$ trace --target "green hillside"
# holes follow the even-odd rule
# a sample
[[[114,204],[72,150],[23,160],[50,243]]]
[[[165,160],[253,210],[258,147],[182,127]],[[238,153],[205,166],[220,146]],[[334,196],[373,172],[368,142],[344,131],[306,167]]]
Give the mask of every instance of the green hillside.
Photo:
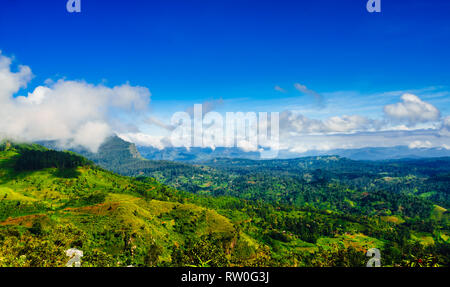
[[[391,211],[410,217],[428,218],[434,204],[450,209],[450,197],[448,186],[450,171],[450,158],[384,161],[372,162],[358,161],[332,156],[311,157],[283,160],[254,160],[221,158],[194,164],[143,159],[133,144],[116,137],[112,137],[100,147],[98,154],[82,150],[74,150],[106,169],[127,176],[148,176],[156,179],[160,182],[177,189],[197,194],[220,196],[231,196],[251,200],[263,200],[270,203],[300,206],[310,205],[322,209],[331,209],[335,211],[345,211],[349,213],[372,215],[380,213],[389,216]]]
[[[41,149],[37,150],[30,146],[17,146],[3,145],[0,155],[0,239],[2,243],[0,251],[0,266],[63,266],[67,260],[63,251],[74,246],[85,251],[84,266],[153,265],[159,262],[171,262],[171,255],[174,246],[184,245],[187,240],[203,239],[230,245],[236,237],[236,232],[231,221],[212,210],[186,202],[177,192],[151,180],[143,182],[113,174],[97,167],[81,157],[70,153],[56,152]],[[48,156],[56,163],[55,154],[61,162],[67,163],[64,167],[47,162]]]
[[[177,190],[159,183],[151,177],[130,178],[109,172],[80,156],[70,152],[58,152],[35,145],[21,145],[2,143],[0,149],[0,266],[64,266],[68,260],[64,251],[70,248],[77,248],[83,251],[82,266],[335,266],[364,266],[367,261],[365,250],[378,247],[382,252],[382,265],[387,266],[407,266],[418,264],[448,266],[448,224],[446,210],[432,205],[428,208],[427,202],[417,197],[387,197],[383,194],[358,192],[349,190],[341,191],[335,186],[323,186],[322,192],[341,194],[351,209],[340,210],[332,205],[333,196],[327,200],[317,192],[312,194],[319,204],[284,204],[262,199],[256,200],[233,196],[197,194]],[[426,218],[420,219],[421,211],[430,213]],[[136,160],[146,163],[136,154]],[[403,204],[405,208],[398,208],[398,204]]]

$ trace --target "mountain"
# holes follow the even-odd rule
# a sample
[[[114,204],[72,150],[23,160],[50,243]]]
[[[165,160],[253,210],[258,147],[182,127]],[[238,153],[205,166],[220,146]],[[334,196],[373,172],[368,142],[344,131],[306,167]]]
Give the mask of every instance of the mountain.
[[[379,160],[402,159],[427,158],[450,157],[450,150],[443,148],[410,148],[406,146],[396,146],[392,147],[371,147],[356,149],[336,149],[328,151],[312,151],[299,155],[306,156],[335,155],[355,160],[369,160],[374,161]]]
[[[133,144],[116,137],[111,137],[100,147],[98,153],[92,153],[86,150],[78,149],[72,149],[104,168],[126,176],[146,176],[154,178],[160,182],[181,190],[199,194],[216,195],[230,195],[251,200],[266,200],[272,202],[301,205],[312,200],[311,194],[321,191],[323,183],[337,183],[336,189],[344,189],[348,186],[353,189],[378,190],[381,186],[384,192],[397,192],[401,190],[412,194],[423,193],[436,203],[450,209],[450,195],[447,190],[445,178],[450,174],[450,158],[425,158],[377,161],[369,161],[353,160],[345,157],[322,155],[288,159],[264,160],[257,160],[238,158],[217,158],[200,161],[189,161],[181,162],[162,160],[149,160],[144,158]],[[345,203],[338,200],[332,204],[324,198],[324,205],[332,205],[335,209],[344,208]],[[385,178],[396,178],[393,182],[386,181]],[[402,186],[407,177],[410,184]],[[322,206],[321,200],[314,205]]]
[[[135,145],[136,144],[125,141],[117,136],[111,136],[99,147],[97,154],[81,147],[71,148],[70,151],[75,152],[93,161],[93,162],[106,169],[127,176],[138,176],[147,174],[152,171],[156,171],[166,169],[183,169],[191,166],[187,164],[169,161],[157,160],[150,160],[143,158]],[[57,144],[57,142],[47,141],[44,142],[37,143],[51,149],[62,150]]]
[[[112,136],[105,141],[100,147],[98,153],[92,153],[85,149],[79,147],[70,149],[87,157],[99,164],[108,166],[134,162],[138,162],[144,159],[155,161],[176,162],[192,163],[197,164],[219,158],[260,160],[260,152],[246,152],[237,147],[231,148],[219,147],[215,149],[193,147],[188,150],[183,147],[178,148],[168,147],[161,150],[153,147],[137,146],[133,143],[128,142],[116,136]],[[374,161],[404,159],[420,159],[446,157],[450,157],[450,150],[443,148],[410,148],[406,146],[396,146],[392,147],[370,147],[355,149],[336,149],[325,151],[312,150],[304,153],[293,153],[282,149],[279,153],[278,159],[292,159],[304,157],[331,156],[337,156],[353,160],[366,161]],[[56,142],[48,141],[42,141],[36,143],[54,149],[60,149]]]
[[[161,150],[153,147],[138,146],[137,148],[143,157],[147,159],[156,160],[163,160],[187,162],[199,162],[208,160],[216,158],[237,158],[256,159],[254,160],[260,159],[260,152],[246,152],[238,148],[232,148],[218,147],[213,150],[210,148],[204,148],[192,147],[188,150],[183,147],[178,148],[170,147],[165,148]]]
[[[192,196],[167,187],[151,179],[138,180],[117,175],[99,168],[81,156],[68,152],[59,152],[36,146],[4,143],[0,147],[0,266],[64,266],[68,259],[64,251],[70,248],[77,248],[84,251],[83,266],[145,266],[198,264],[224,265],[226,251],[228,258],[238,261],[253,260],[259,254],[255,247],[260,246],[252,238],[237,231],[232,221],[211,209],[203,207]],[[255,246],[247,249],[247,257],[235,255],[235,245],[248,246]],[[205,259],[207,252],[209,257]]]
[[[104,146],[103,163],[121,163],[107,158],[122,155],[123,162],[134,169],[139,164],[160,175],[174,185],[186,182],[199,187],[202,194],[189,193],[164,185],[149,177],[125,177],[109,172],[76,153],[50,150],[38,145],[0,143],[0,266],[64,266],[68,259],[64,251],[73,247],[83,251],[82,266],[363,266],[367,260],[365,253],[368,248],[379,248],[383,255],[383,266],[411,266],[418,263],[416,258],[424,258],[426,266],[448,266],[449,215],[447,209],[434,203],[437,195],[448,192],[448,159],[391,162],[380,164],[353,161],[336,157],[315,157],[293,160],[259,161],[228,159],[216,159],[207,166],[176,164],[175,169],[167,168],[166,163],[151,169],[155,163],[141,158],[129,144],[115,140]]]
[[[279,151],[278,159],[288,159],[312,156],[338,156],[348,158],[354,160],[372,160],[370,161],[409,158],[423,158],[446,157],[450,157],[450,150],[442,148],[410,148],[406,146],[395,146],[393,147],[370,147],[355,149],[336,149],[325,151],[312,150],[304,153],[294,153],[284,150]],[[203,148],[193,147],[188,150],[185,147],[179,148],[168,147],[160,150],[156,148],[150,147],[138,146],[137,149],[144,158],[152,160],[164,160],[186,162],[194,162],[194,163],[211,160],[215,158],[235,158],[259,160],[260,156],[259,152],[246,152],[238,148],[228,148],[220,147],[213,150],[210,148]]]
[[[195,163],[152,160],[144,159],[133,144],[116,137],[111,137],[100,148],[98,153],[94,154],[84,150],[74,150],[105,168],[126,176],[142,177],[141,176],[151,177],[162,183],[177,189],[197,194],[220,196],[231,196],[253,201],[262,200],[272,203],[300,206],[311,204],[316,207],[355,212],[344,198],[350,199],[359,208],[364,204],[367,213],[377,210],[363,202],[358,203],[348,190],[359,190],[370,191],[382,197],[392,197],[391,194],[398,195],[397,202],[405,201],[410,195],[422,197],[446,208],[450,208],[450,196],[446,181],[450,175],[450,158],[407,159],[382,161],[360,161],[334,156],[314,156],[291,159],[259,160],[228,158],[216,158]],[[427,216],[427,203],[419,201],[415,207],[403,209],[407,216]],[[333,185],[333,194],[323,194],[326,185]]]

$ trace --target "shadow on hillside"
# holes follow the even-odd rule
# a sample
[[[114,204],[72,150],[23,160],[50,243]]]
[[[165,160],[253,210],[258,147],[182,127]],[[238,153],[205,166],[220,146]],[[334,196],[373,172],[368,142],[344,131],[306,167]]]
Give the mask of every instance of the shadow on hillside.
[[[82,174],[75,168],[70,168],[66,169],[62,168],[60,168],[51,174],[59,178],[67,178],[65,179],[73,178],[77,178]]]
[[[5,184],[16,181],[23,181],[29,177],[31,177],[36,173],[41,171],[37,170],[33,170],[27,171],[17,172],[12,169],[0,171],[0,185]],[[55,169],[48,173],[58,178],[71,179],[77,178],[82,174],[75,168],[68,169]]]

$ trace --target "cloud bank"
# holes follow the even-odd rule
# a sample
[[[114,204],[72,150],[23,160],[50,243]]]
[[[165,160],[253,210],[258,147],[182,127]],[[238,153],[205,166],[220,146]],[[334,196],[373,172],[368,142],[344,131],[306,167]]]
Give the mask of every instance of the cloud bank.
[[[355,115],[334,116],[324,120],[310,119],[301,114],[295,113],[292,111],[283,111],[280,115],[280,130],[286,133],[305,134],[318,134],[341,133],[348,133],[360,131],[366,131],[375,128],[377,125],[377,121],[369,119],[363,116]]]
[[[431,104],[424,101],[417,96],[409,93],[401,95],[400,102],[383,107],[384,117],[380,119],[371,119],[367,117],[356,115],[350,115],[336,116],[321,120],[308,118],[301,114],[290,111],[285,111],[280,114],[280,127],[283,137],[282,148],[297,153],[301,153],[311,150],[325,150],[345,148],[378,147],[385,147],[401,145],[406,146],[412,149],[438,147],[447,149],[450,145],[450,116],[442,119],[440,110]]]
[[[387,118],[393,121],[398,122],[405,123],[411,126],[415,125],[415,124],[438,120],[440,117],[440,112],[437,108],[430,104],[423,101],[415,95],[411,94],[404,94],[401,98],[402,102],[390,105],[385,106],[384,111]]]
[[[279,149],[297,153],[302,153],[313,150],[324,151],[334,149],[345,149],[369,147],[380,147],[407,146],[412,149],[419,148],[429,148],[433,147],[450,149],[450,117],[442,118],[439,109],[431,104],[410,93],[404,93],[396,103],[380,107],[381,117],[371,118],[367,116],[353,114],[328,117],[320,119],[309,117],[297,111],[287,110],[280,112],[279,122],[280,126],[280,142]],[[138,134],[127,134],[126,138],[136,142],[140,145],[156,147],[160,149],[171,146],[169,138]],[[237,141],[240,148],[245,151],[257,151],[262,147],[267,148],[276,146],[270,141],[256,145],[244,145]],[[166,130],[170,132],[177,126],[171,125]],[[168,125],[158,121],[157,125],[164,127]],[[213,150],[215,145],[210,145]],[[204,124],[204,132],[209,132],[205,129]],[[156,124],[154,120],[150,123]]]
[[[162,149],[171,145],[170,135],[146,134],[140,131],[138,124],[156,125],[170,134],[176,127],[173,123],[167,124],[156,118],[148,117],[148,107],[151,97],[150,91],[146,87],[132,86],[128,83],[113,87],[92,84],[82,81],[59,80],[38,86],[26,95],[20,93],[29,84],[33,77],[31,69],[27,66],[13,66],[12,59],[0,53],[0,140],[5,138],[21,141],[42,141],[49,140],[56,141],[63,147],[67,148],[81,146],[95,153],[107,137],[117,134],[126,140],[145,146],[152,146]],[[343,115],[320,119],[311,118],[295,111],[287,110],[280,113],[280,149],[299,153],[311,150],[326,150],[340,148],[356,148],[372,146],[387,146],[404,145],[412,148],[439,147],[450,149],[450,116],[443,117],[437,107],[410,93],[404,93],[397,102],[379,109],[383,116],[376,119],[361,115]],[[323,102],[321,95],[300,84],[295,84],[296,89],[315,98],[318,103]],[[223,100],[204,102],[203,116],[223,104]],[[257,145],[250,145],[237,139],[240,148],[246,151],[255,151],[261,148]],[[217,134],[214,129],[207,129],[208,123],[203,127],[209,138],[214,138]],[[275,143],[267,142],[264,147],[273,147]],[[206,141],[206,145],[214,149],[215,145]],[[193,109],[186,109],[192,117]]]
[[[123,131],[124,127],[123,122],[133,122],[141,113],[146,111],[151,95],[148,89],[144,87],[136,87],[126,84],[110,88],[103,85],[95,85],[80,81],[72,81],[62,80],[37,87],[26,96],[15,96],[21,89],[26,87],[32,78],[32,73],[30,68],[26,66],[19,66],[16,72],[12,70],[12,60],[0,53],[0,138],[5,138],[23,141],[41,141],[48,140],[57,141],[63,147],[81,146],[95,152],[105,139],[119,129]]]
[[[450,143],[450,117],[442,118],[439,110],[431,104],[424,101],[417,96],[406,92],[400,97],[398,102],[380,108],[380,112],[385,112],[381,118],[372,118],[360,115],[350,115],[334,116],[322,119],[316,119],[308,117],[296,111],[286,110],[280,113],[280,149],[297,153],[301,153],[313,150],[322,150],[370,147],[389,147],[401,145],[411,148],[422,148],[437,147],[449,149]],[[156,144],[155,139],[151,137],[144,138],[141,136],[139,141],[141,145],[151,145],[160,148],[163,143],[159,138]],[[259,150],[260,146],[265,147],[273,146],[268,142],[259,146],[239,146],[245,151],[252,151]]]

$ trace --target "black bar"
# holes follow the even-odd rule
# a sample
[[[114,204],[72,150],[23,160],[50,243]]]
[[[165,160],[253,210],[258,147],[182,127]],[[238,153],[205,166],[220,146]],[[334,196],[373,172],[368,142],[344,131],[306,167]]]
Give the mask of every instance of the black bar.
[[[416,283],[422,281],[428,277],[432,277],[434,282],[446,282],[447,268],[330,268],[21,268],[0,268],[0,275],[3,281],[6,277],[10,276],[18,286],[25,281],[36,282],[43,280],[48,281],[48,278],[53,278],[55,282],[63,283],[68,281],[72,283],[78,282],[82,287],[88,282],[92,284],[100,284],[104,286],[122,281],[130,281],[124,286],[139,284],[139,286],[258,286],[334,286],[340,284],[359,286],[375,285],[380,286],[391,285],[393,277],[397,280],[401,280],[403,286],[407,283]],[[215,279],[211,282],[211,276]]]

